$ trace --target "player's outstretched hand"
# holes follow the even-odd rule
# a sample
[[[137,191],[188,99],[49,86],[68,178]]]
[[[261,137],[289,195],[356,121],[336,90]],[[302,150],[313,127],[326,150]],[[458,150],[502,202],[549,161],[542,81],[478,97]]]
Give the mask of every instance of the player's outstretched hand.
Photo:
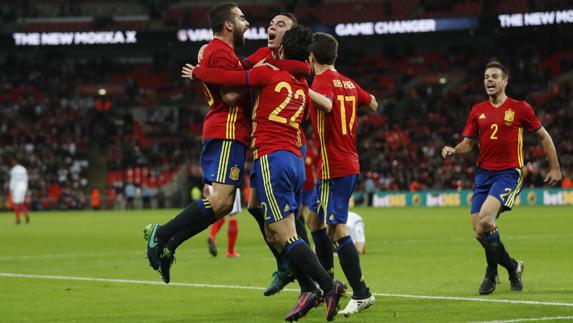
[[[183,78],[187,78],[193,80],[194,80],[192,73],[196,66],[187,63],[182,69],[181,73]]]
[[[544,182],[551,186],[553,186],[559,182],[562,178],[562,175],[560,169],[551,169],[544,179]]]
[[[448,159],[456,153],[456,151],[453,147],[449,146],[444,146],[442,150],[442,156],[444,159]]]

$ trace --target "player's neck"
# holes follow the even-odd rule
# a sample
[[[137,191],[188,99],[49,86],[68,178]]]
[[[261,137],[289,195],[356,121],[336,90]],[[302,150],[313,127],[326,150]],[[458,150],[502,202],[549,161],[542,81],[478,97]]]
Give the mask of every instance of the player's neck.
[[[504,93],[499,93],[498,95],[492,96],[489,97],[489,101],[492,106],[497,107],[501,106],[506,100],[507,99],[507,95]]]
[[[222,34],[218,34],[220,35],[214,35],[214,38],[218,39],[224,42],[230,46],[230,47],[234,49],[234,43],[232,37],[232,35]]]
[[[335,69],[334,65],[314,64],[316,65],[314,67],[315,75],[319,75],[323,73],[328,70],[335,70]]]

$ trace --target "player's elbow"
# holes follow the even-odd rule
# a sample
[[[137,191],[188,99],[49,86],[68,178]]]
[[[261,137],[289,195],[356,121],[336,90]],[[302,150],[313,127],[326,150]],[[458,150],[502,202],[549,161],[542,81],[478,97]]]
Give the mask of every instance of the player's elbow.
[[[378,103],[375,97],[373,96],[370,97],[372,98],[370,103],[367,107],[367,111],[368,110],[372,112],[373,112],[377,111],[378,107]]]
[[[324,104],[322,106],[324,112],[329,113],[332,111],[332,102],[329,100],[325,100]]]

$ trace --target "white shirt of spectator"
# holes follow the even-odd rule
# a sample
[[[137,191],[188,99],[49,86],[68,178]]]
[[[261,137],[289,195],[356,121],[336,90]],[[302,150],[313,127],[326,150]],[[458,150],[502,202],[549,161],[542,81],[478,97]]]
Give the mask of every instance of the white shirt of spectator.
[[[16,164],[18,165],[13,166],[10,172],[10,180],[9,187],[11,194],[13,203],[20,204],[24,202],[26,194],[28,187],[28,176],[27,171],[22,165]]]
[[[351,237],[354,242],[365,243],[364,223],[363,219],[356,213],[352,212],[348,212],[348,216],[346,226],[347,224],[347,230]]]

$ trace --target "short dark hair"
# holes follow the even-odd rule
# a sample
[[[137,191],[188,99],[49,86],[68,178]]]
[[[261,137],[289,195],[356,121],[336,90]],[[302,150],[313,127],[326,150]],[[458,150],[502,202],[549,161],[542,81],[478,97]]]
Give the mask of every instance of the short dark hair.
[[[502,72],[502,77],[505,79],[509,79],[509,74],[508,70],[500,61],[496,59],[491,59],[487,64],[485,68],[486,70],[490,68],[497,68],[501,70]]]
[[[313,34],[312,52],[318,63],[328,65],[334,65],[337,57],[338,49],[338,43],[336,39],[331,35],[326,33],[318,32]]]
[[[208,15],[208,22],[210,27],[214,33],[218,33],[222,31],[225,21],[231,21],[233,17],[231,12],[231,10],[239,6],[235,3],[231,2],[226,2],[228,3],[223,3],[213,7],[209,10]]]
[[[297,19],[295,14],[290,12],[282,12],[277,15],[282,15],[287,17],[292,20],[293,24],[292,28],[293,27],[298,25],[298,19]]]
[[[302,61],[306,61],[309,57],[312,43],[313,39],[312,31],[308,28],[302,25],[297,25],[285,32],[282,40],[282,44],[284,52],[284,56],[286,59],[290,59]]]

